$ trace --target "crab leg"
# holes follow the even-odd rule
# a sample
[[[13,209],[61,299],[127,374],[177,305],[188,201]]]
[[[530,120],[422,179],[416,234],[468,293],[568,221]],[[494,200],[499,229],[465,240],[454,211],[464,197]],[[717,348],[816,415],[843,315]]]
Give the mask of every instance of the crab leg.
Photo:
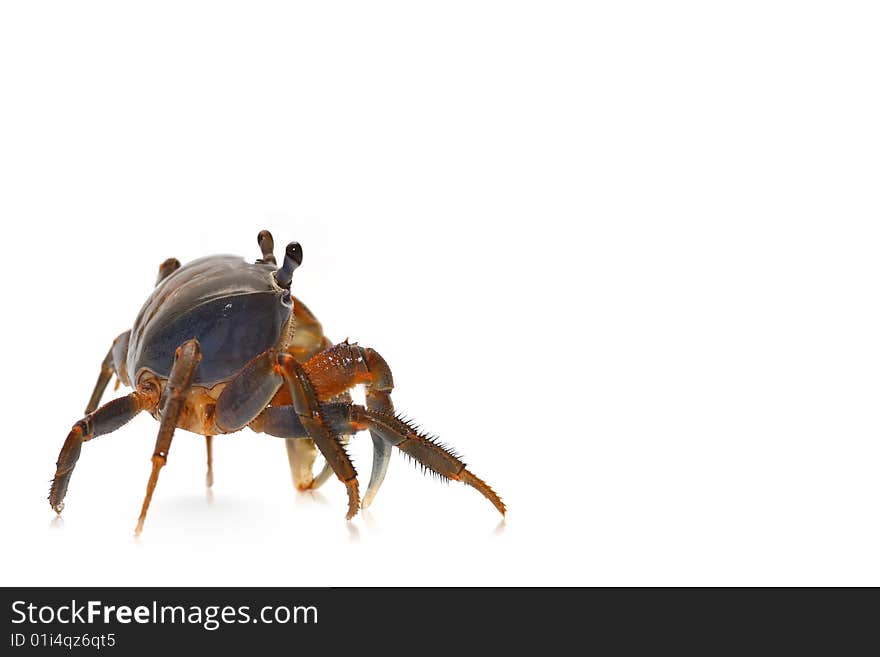
[[[181,267],[181,262],[177,259],[172,257],[165,260],[160,266],[155,285],[157,286],[160,283],[172,273]]]
[[[241,429],[254,419],[270,402],[283,383],[283,379],[280,373],[275,370],[278,368],[276,351],[270,349],[260,354],[247,363],[229,382],[218,397],[215,408],[214,421],[218,433],[229,433]]]
[[[291,473],[296,487],[300,490],[315,490],[321,487],[330,477],[333,473],[333,469],[326,461],[317,475],[313,475],[313,465],[318,452],[312,440],[288,440],[286,442]],[[332,399],[330,403],[343,403],[346,407],[352,403],[351,395],[347,392]],[[339,432],[333,431],[334,435],[338,435],[341,443],[347,446],[354,431],[343,431]],[[322,412],[326,403],[322,400]]]
[[[127,343],[130,331],[126,331],[115,338],[102,363],[100,372],[91,396],[85,410],[85,414],[92,413],[99,405],[101,399],[112,376],[115,372],[114,363],[114,352],[122,339]]]
[[[90,414],[97,408],[109,382],[114,372],[113,361],[113,351],[112,346],[102,362],[99,375],[90,398],[85,409],[85,414]]]
[[[302,424],[328,463],[333,469],[337,476],[346,486],[349,498],[349,509],[346,517],[349,521],[357,513],[359,506],[359,498],[357,473],[344,447],[339,440],[329,429],[323,418],[315,388],[302,368],[290,354],[280,354],[277,359],[287,383],[296,412]]]
[[[120,398],[114,399],[93,412],[88,414],[73,426],[60,452],[56,466],[56,472],[50,489],[49,498],[50,505],[58,514],[62,510],[70,478],[80,455],[82,443],[98,436],[110,433],[121,427],[143,410],[154,407],[159,396],[155,389],[145,387]]]
[[[207,460],[206,483],[206,487],[210,488],[213,484],[213,470],[212,466],[213,456],[213,451],[212,446],[213,436],[205,436],[206,442]]]
[[[442,478],[460,481],[475,488],[492,503],[501,514],[505,515],[506,507],[498,495],[484,482],[467,469],[465,463],[451,450],[434,439],[423,434],[410,423],[394,415],[357,406],[351,406],[351,419],[354,424],[360,426],[365,425],[389,443],[402,451],[415,461]]]
[[[321,487],[330,477],[333,473],[333,470],[329,463],[325,461],[324,465],[317,475],[313,477],[311,483],[308,487],[308,490],[315,490]],[[340,442],[347,447],[349,435],[340,435]],[[314,462],[314,457],[311,461]]]
[[[307,442],[309,434],[300,417],[292,405],[267,407],[257,418],[248,425],[253,431],[292,440],[290,442]],[[330,433],[334,435],[347,434],[353,434],[367,427],[356,425],[351,419],[351,404],[343,402],[332,402],[320,405],[320,413]]]
[[[158,478],[159,472],[166,463],[174,432],[181,415],[188,392],[201,358],[201,353],[198,340],[194,338],[185,342],[176,350],[174,362],[163,394],[164,402],[162,406],[160,426],[152,459],[152,469],[135,533],[141,533],[145,519]]]

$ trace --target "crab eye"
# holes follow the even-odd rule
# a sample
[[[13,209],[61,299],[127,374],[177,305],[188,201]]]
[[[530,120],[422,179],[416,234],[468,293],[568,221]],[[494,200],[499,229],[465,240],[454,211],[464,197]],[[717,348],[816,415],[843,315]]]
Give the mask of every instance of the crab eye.
[[[281,288],[289,288],[291,283],[293,272],[301,264],[303,255],[301,246],[296,242],[292,242],[286,246],[284,262],[282,267],[276,271],[275,276],[276,281]]]
[[[298,242],[292,242],[286,246],[286,257],[291,259],[295,262],[297,267],[302,264],[302,260],[303,254],[301,246]]]

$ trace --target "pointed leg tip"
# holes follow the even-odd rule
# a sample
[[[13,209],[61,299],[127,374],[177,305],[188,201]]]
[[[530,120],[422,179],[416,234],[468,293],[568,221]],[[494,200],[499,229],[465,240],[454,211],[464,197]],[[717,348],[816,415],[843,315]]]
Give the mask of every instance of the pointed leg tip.
[[[497,493],[487,484],[467,469],[463,469],[459,476],[460,481],[478,490],[484,497],[490,501],[503,517],[506,517],[506,506]]]
[[[322,486],[330,477],[333,473],[333,471],[329,464],[325,463],[318,475],[313,478],[310,485],[310,490],[316,490]]]
[[[360,498],[356,479],[352,479],[345,483],[348,489],[349,499],[349,507],[346,519],[350,521],[358,512],[361,507]]]

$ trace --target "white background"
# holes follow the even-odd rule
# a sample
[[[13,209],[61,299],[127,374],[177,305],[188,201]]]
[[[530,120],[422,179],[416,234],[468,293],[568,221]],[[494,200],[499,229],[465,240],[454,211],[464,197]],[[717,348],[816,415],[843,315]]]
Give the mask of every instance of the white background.
[[[465,3],[151,3],[138,10],[116,3],[5,3],[0,15],[0,217],[3,227],[3,319],[2,584],[352,585],[880,585],[880,421],[880,332],[878,234],[880,162],[880,24],[874,3],[766,2]],[[246,432],[216,439],[214,499],[204,491],[203,439],[178,432],[140,540],[132,535],[147,479],[157,423],[147,415],[85,446],[59,523],[45,500],[58,449],[82,411],[110,340],[131,325],[163,259],[230,252],[257,258],[256,233],[269,227],[280,244],[299,239],[306,254],[293,286],[336,341],[347,337],[380,350],[394,369],[396,406],[458,449],[510,505],[506,523],[474,490],[425,478],[397,453],[374,507],[347,525],[344,488],[333,480],[314,496],[295,493],[281,440]],[[352,449],[366,485],[371,441],[362,434]]]

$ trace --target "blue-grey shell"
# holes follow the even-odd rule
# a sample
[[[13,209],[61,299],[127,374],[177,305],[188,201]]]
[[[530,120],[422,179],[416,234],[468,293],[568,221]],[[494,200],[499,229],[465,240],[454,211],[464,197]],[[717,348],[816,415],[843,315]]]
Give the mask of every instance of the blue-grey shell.
[[[126,361],[126,371],[135,385],[144,369],[164,378],[169,376],[176,348],[188,339],[197,338],[201,348],[202,358],[193,383],[208,386],[228,380],[256,355],[280,343],[285,334],[292,309],[289,291],[279,287],[273,278],[274,266],[266,264],[251,264],[236,256],[217,255],[195,260],[179,268],[157,286],[142,308],[131,331]]]

